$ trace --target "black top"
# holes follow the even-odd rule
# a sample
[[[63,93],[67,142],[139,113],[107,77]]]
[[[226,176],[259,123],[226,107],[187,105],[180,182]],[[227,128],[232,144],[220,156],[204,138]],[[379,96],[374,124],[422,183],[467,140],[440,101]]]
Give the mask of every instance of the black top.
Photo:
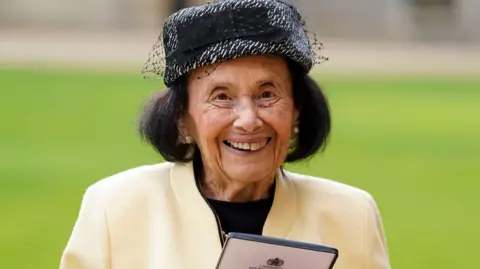
[[[221,201],[208,199],[208,201],[219,218],[221,225],[221,227],[225,233],[235,232],[259,235],[262,235],[263,227],[273,202],[273,195],[270,198],[262,200],[242,203]]]

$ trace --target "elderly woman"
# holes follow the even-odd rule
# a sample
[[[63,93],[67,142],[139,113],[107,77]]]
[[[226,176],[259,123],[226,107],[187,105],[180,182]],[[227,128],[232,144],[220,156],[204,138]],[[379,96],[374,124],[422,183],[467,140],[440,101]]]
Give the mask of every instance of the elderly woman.
[[[302,18],[295,7],[281,0],[223,0],[182,10],[168,18],[163,29],[163,35],[151,56],[152,71],[162,75],[167,89],[154,96],[146,106],[140,122],[140,132],[164,158],[166,162],[134,168],[99,181],[88,188],[84,197],[78,218],[61,260],[61,269],[184,269],[188,268],[215,269],[227,232],[240,232],[326,245],[337,248],[340,254],[335,269],[381,269],[390,268],[385,238],[380,215],[374,200],[367,192],[338,182],[290,172],[282,168],[285,163],[307,159],[325,146],[330,129],[330,116],[326,98],[307,73],[320,58],[314,43],[309,38]],[[165,58],[153,57],[165,51]],[[159,70],[164,59],[164,71]]]

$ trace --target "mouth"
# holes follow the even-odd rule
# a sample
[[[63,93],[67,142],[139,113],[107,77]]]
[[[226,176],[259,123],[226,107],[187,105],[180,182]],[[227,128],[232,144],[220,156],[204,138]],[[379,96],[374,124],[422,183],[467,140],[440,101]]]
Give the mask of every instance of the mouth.
[[[251,152],[255,152],[260,150],[264,148],[270,142],[272,138],[270,137],[258,142],[249,143],[239,142],[238,142],[226,140],[223,141],[224,144],[230,148],[240,151]]]

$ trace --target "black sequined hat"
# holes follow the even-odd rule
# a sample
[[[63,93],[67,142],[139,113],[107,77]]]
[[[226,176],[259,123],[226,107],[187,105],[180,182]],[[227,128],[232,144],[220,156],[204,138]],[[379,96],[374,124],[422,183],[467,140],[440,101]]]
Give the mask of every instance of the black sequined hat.
[[[206,4],[183,9],[171,15],[164,24],[163,31],[148,58],[142,71],[143,75],[163,76],[165,85],[169,86],[177,79],[198,67],[204,66],[244,56],[264,54],[272,54],[284,56],[296,62],[307,72],[316,64],[327,59],[319,54],[323,45],[317,42],[315,35],[307,31],[305,23],[298,10],[292,5],[283,0],[218,0]]]

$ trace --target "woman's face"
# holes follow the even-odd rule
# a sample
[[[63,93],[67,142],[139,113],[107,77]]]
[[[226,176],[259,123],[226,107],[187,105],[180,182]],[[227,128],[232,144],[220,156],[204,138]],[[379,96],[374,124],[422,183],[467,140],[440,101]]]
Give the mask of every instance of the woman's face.
[[[292,95],[292,85],[289,69],[283,58],[272,56],[251,56],[236,59],[221,63],[211,74],[204,76],[205,72],[212,70],[212,66],[195,69],[189,77],[188,86],[188,94],[189,98],[188,111],[184,117],[183,132],[191,136],[200,149],[204,167],[216,177],[226,177],[231,181],[242,181],[246,184],[266,179],[270,179],[283,162],[287,154],[292,133],[293,125],[297,117]]]

